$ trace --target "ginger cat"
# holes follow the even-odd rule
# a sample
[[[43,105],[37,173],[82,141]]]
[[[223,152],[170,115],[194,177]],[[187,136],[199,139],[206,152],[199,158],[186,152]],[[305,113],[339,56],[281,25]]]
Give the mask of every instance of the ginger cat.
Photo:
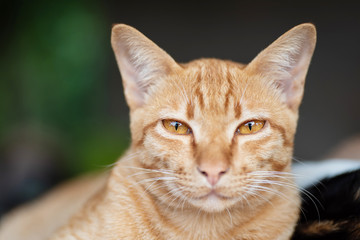
[[[299,195],[290,172],[294,138],[298,116],[298,108],[302,100],[305,77],[314,50],[316,39],[315,27],[311,24],[302,24],[292,29],[279,38],[247,65],[216,59],[200,59],[184,64],[176,63],[170,56],[137,30],[127,25],[120,24],[113,26],[111,41],[123,81],[126,99],[130,109],[132,143],[128,151],[115,165],[108,176],[90,177],[66,184],[41,199],[10,214],[3,220],[0,239],[105,239],[183,240],[187,239],[206,240],[228,239],[249,240],[281,240],[290,239],[299,215]]]

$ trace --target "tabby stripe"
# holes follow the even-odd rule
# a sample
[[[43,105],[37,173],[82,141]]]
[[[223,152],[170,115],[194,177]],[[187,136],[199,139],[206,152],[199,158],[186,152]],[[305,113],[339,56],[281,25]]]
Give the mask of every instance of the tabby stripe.
[[[240,118],[241,114],[241,106],[237,101],[234,105],[235,118],[238,119]]]
[[[151,206],[152,207],[148,209],[153,209],[157,215],[157,220],[161,221],[162,226],[166,226],[172,232],[176,232],[180,233],[182,231],[178,227],[170,223],[172,222],[163,214],[161,213],[164,213],[163,209],[160,209],[161,204],[158,204],[158,197],[155,194],[150,191],[145,191],[145,189],[143,186],[143,191],[148,193],[149,197],[148,199]],[[158,188],[157,186],[161,184],[161,182],[155,182],[153,186],[156,191],[163,192],[162,196],[164,196],[169,193],[167,192],[169,191],[164,190],[164,188]],[[139,165],[143,168],[151,169],[156,170],[159,168],[153,164],[154,165],[146,165],[142,163]],[[157,236],[161,236],[159,231],[158,230]],[[153,214],[149,213],[148,216],[153,216]],[[144,208],[140,206],[140,210]],[[156,239],[160,239],[161,238],[157,237]],[[158,158],[157,161],[161,161]],[[167,206],[166,209],[168,208]],[[151,221],[150,219],[149,222]]]
[[[204,110],[204,100],[203,93],[202,93],[200,88],[201,88],[202,75],[202,71],[198,71],[200,72],[197,75],[197,80],[196,82],[197,84],[195,92],[195,96],[199,99],[198,100],[200,107],[201,110]]]
[[[147,231],[147,234],[151,235],[154,239],[158,239],[161,235],[160,231],[153,227],[153,223],[152,222],[149,218],[148,216],[152,216],[152,219],[154,214],[145,212],[144,203],[139,201],[144,198],[138,194],[133,188],[129,188],[129,195],[136,207],[135,209],[139,209],[142,211],[137,211],[138,214],[143,221],[143,225],[146,225],[146,227],[142,226],[144,228],[138,229],[138,231],[145,230],[147,229],[152,231]],[[157,208],[149,196],[148,201],[152,205],[152,209],[156,209]],[[158,210],[154,212],[158,213]],[[145,189],[142,191],[146,192]]]
[[[225,99],[224,108],[225,106],[224,110],[226,114],[228,112],[230,97],[233,96],[233,93],[231,89],[229,88],[226,94]]]
[[[141,138],[135,143],[135,146],[138,147],[142,145],[143,145],[145,137],[145,136],[147,133],[149,129],[155,128],[155,127],[158,123],[158,121],[155,121],[145,126],[143,129]]]
[[[229,106],[230,96],[233,96],[233,90],[232,92],[233,86],[231,79],[231,74],[229,70],[229,68],[227,68],[226,77],[226,78],[228,85],[228,90],[225,97],[225,104],[224,102],[225,108],[225,113],[227,113]]]
[[[200,89],[200,86],[197,86],[199,87],[195,90],[195,94],[198,99],[200,107],[200,108],[203,112],[205,106],[204,103],[204,98],[203,94]]]
[[[289,163],[289,161],[284,162],[280,162],[273,160],[275,159],[270,159],[268,160],[271,164],[272,168],[276,171],[280,171],[284,170],[284,169]]]
[[[286,132],[286,130],[282,127],[278,125],[271,123],[271,127],[279,131],[282,136],[283,140],[284,140],[283,145],[285,147],[293,147],[293,141],[291,139],[287,139]]]
[[[194,118],[194,108],[190,103],[188,104],[187,105],[186,114],[188,119],[190,120]]]

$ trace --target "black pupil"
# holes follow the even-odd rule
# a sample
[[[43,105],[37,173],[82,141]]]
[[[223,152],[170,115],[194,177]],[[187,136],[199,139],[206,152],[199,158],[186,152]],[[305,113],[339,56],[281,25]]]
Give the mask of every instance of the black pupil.
[[[251,131],[254,124],[254,122],[249,122],[248,125],[249,130]]]
[[[175,122],[175,125],[174,125],[176,132],[181,124],[179,122]]]

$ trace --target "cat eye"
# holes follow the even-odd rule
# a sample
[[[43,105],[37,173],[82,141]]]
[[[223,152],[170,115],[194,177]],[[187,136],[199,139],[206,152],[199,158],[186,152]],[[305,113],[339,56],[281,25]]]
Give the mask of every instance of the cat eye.
[[[236,133],[241,134],[245,134],[243,135],[250,134],[257,132],[263,128],[265,124],[265,121],[261,120],[251,120],[253,121],[249,121],[240,125],[238,129],[237,128]]]
[[[192,132],[190,128],[185,124],[179,121],[174,120],[170,120],[166,119],[164,120],[162,120],[163,125],[169,132],[177,134],[182,135],[190,134]]]

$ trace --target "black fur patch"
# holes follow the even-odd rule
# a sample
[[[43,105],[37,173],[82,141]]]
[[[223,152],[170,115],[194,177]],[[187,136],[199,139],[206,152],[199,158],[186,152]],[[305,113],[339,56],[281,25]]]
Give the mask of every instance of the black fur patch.
[[[292,240],[355,240],[360,239],[360,169],[355,171],[342,174],[332,178],[322,180],[321,183],[307,189],[306,193],[302,194],[302,208],[303,212],[297,226]]]

